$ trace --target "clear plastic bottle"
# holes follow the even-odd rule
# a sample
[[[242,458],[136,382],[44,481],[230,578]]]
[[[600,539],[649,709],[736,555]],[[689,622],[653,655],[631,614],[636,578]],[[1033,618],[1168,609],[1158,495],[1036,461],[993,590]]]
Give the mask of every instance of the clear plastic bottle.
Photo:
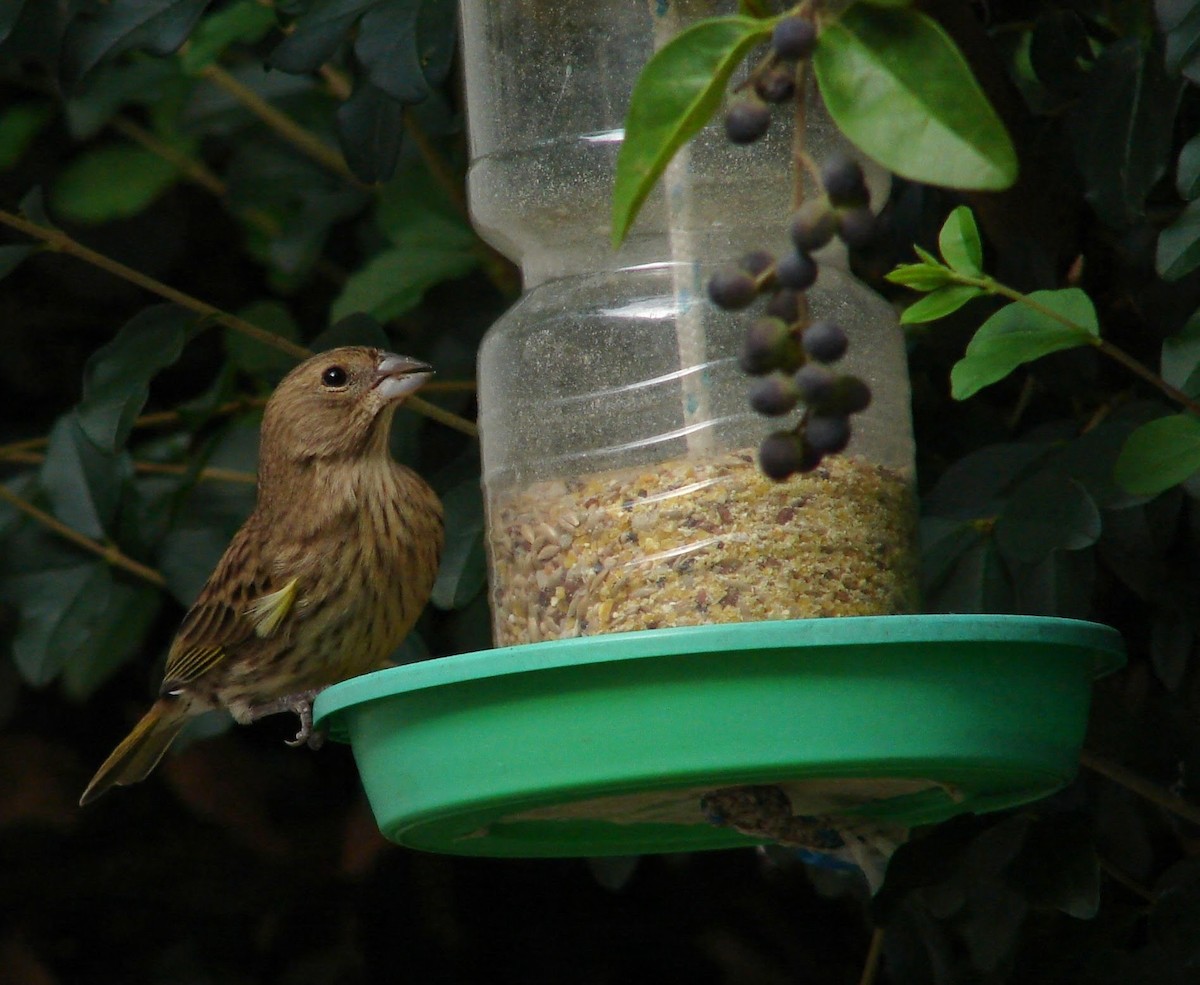
[[[734,3],[598,0],[462,0],[471,156],[469,189],[473,220],[483,236],[522,266],[525,294],[488,333],[479,356],[479,395],[491,595],[496,643],[501,646],[588,634],[715,622],[908,612],[915,604],[915,557],[909,388],[901,333],[889,306],[850,275],[836,245],[822,252],[820,279],[808,293],[813,317],[833,317],[848,332],[852,348],[838,368],[863,377],[873,390],[872,406],[854,419],[855,436],[846,453],[826,459],[816,471],[778,484],[760,475],[754,451],[773,424],[749,409],[737,355],[750,313],[722,313],[705,298],[704,283],[712,270],[755,249],[785,250],[791,191],[792,133],[786,110],[779,110],[766,137],[750,147],[731,146],[719,127],[708,127],[676,157],[619,252],[609,244],[612,182],[630,92],[652,51],[696,18],[736,12]],[[804,142],[814,159],[844,145],[819,105],[809,100]]]

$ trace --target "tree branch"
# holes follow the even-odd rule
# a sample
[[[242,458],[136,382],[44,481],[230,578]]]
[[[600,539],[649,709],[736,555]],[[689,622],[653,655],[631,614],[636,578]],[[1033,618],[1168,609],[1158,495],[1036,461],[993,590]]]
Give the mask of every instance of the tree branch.
[[[97,555],[110,564],[126,571],[158,587],[165,587],[165,579],[161,573],[127,556],[114,545],[101,543],[77,531],[0,484],[0,498],[64,539],[87,551]]]

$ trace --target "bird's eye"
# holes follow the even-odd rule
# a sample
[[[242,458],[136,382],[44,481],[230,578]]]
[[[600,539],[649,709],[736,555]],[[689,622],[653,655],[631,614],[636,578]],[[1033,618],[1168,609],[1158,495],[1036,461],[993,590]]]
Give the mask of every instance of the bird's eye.
[[[340,366],[335,365],[324,370],[321,377],[323,385],[330,387],[341,387],[345,385],[347,381],[347,372]]]

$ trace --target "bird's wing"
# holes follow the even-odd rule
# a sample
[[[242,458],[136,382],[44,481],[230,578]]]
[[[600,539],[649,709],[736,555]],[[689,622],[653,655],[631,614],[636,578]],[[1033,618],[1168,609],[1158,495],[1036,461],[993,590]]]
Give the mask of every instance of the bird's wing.
[[[162,688],[163,693],[178,691],[212,670],[240,645],[254,637],[266,639],[276,634],[295,604],[299,584],[294,578],[276,590],[263,592],[261,582],[245,564],[238,562],[235,542],[186,616],[169,652]]]

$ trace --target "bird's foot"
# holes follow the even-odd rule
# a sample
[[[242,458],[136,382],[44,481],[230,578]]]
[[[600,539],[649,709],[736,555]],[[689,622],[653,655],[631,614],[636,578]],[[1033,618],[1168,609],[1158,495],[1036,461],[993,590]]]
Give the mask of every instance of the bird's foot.
[[[248,720],[252,722],[270,715],[285,712],[291,712],[299,716],[300,728],[294,739],[285,741],[289,747],[299,747],[307,744],[312,749],[318,749],[323,745],[325,738],[324,732],[313,730],[312,715],[312,704],[321,689],[313,689],[300,692],[252,707],[249,712]]]

